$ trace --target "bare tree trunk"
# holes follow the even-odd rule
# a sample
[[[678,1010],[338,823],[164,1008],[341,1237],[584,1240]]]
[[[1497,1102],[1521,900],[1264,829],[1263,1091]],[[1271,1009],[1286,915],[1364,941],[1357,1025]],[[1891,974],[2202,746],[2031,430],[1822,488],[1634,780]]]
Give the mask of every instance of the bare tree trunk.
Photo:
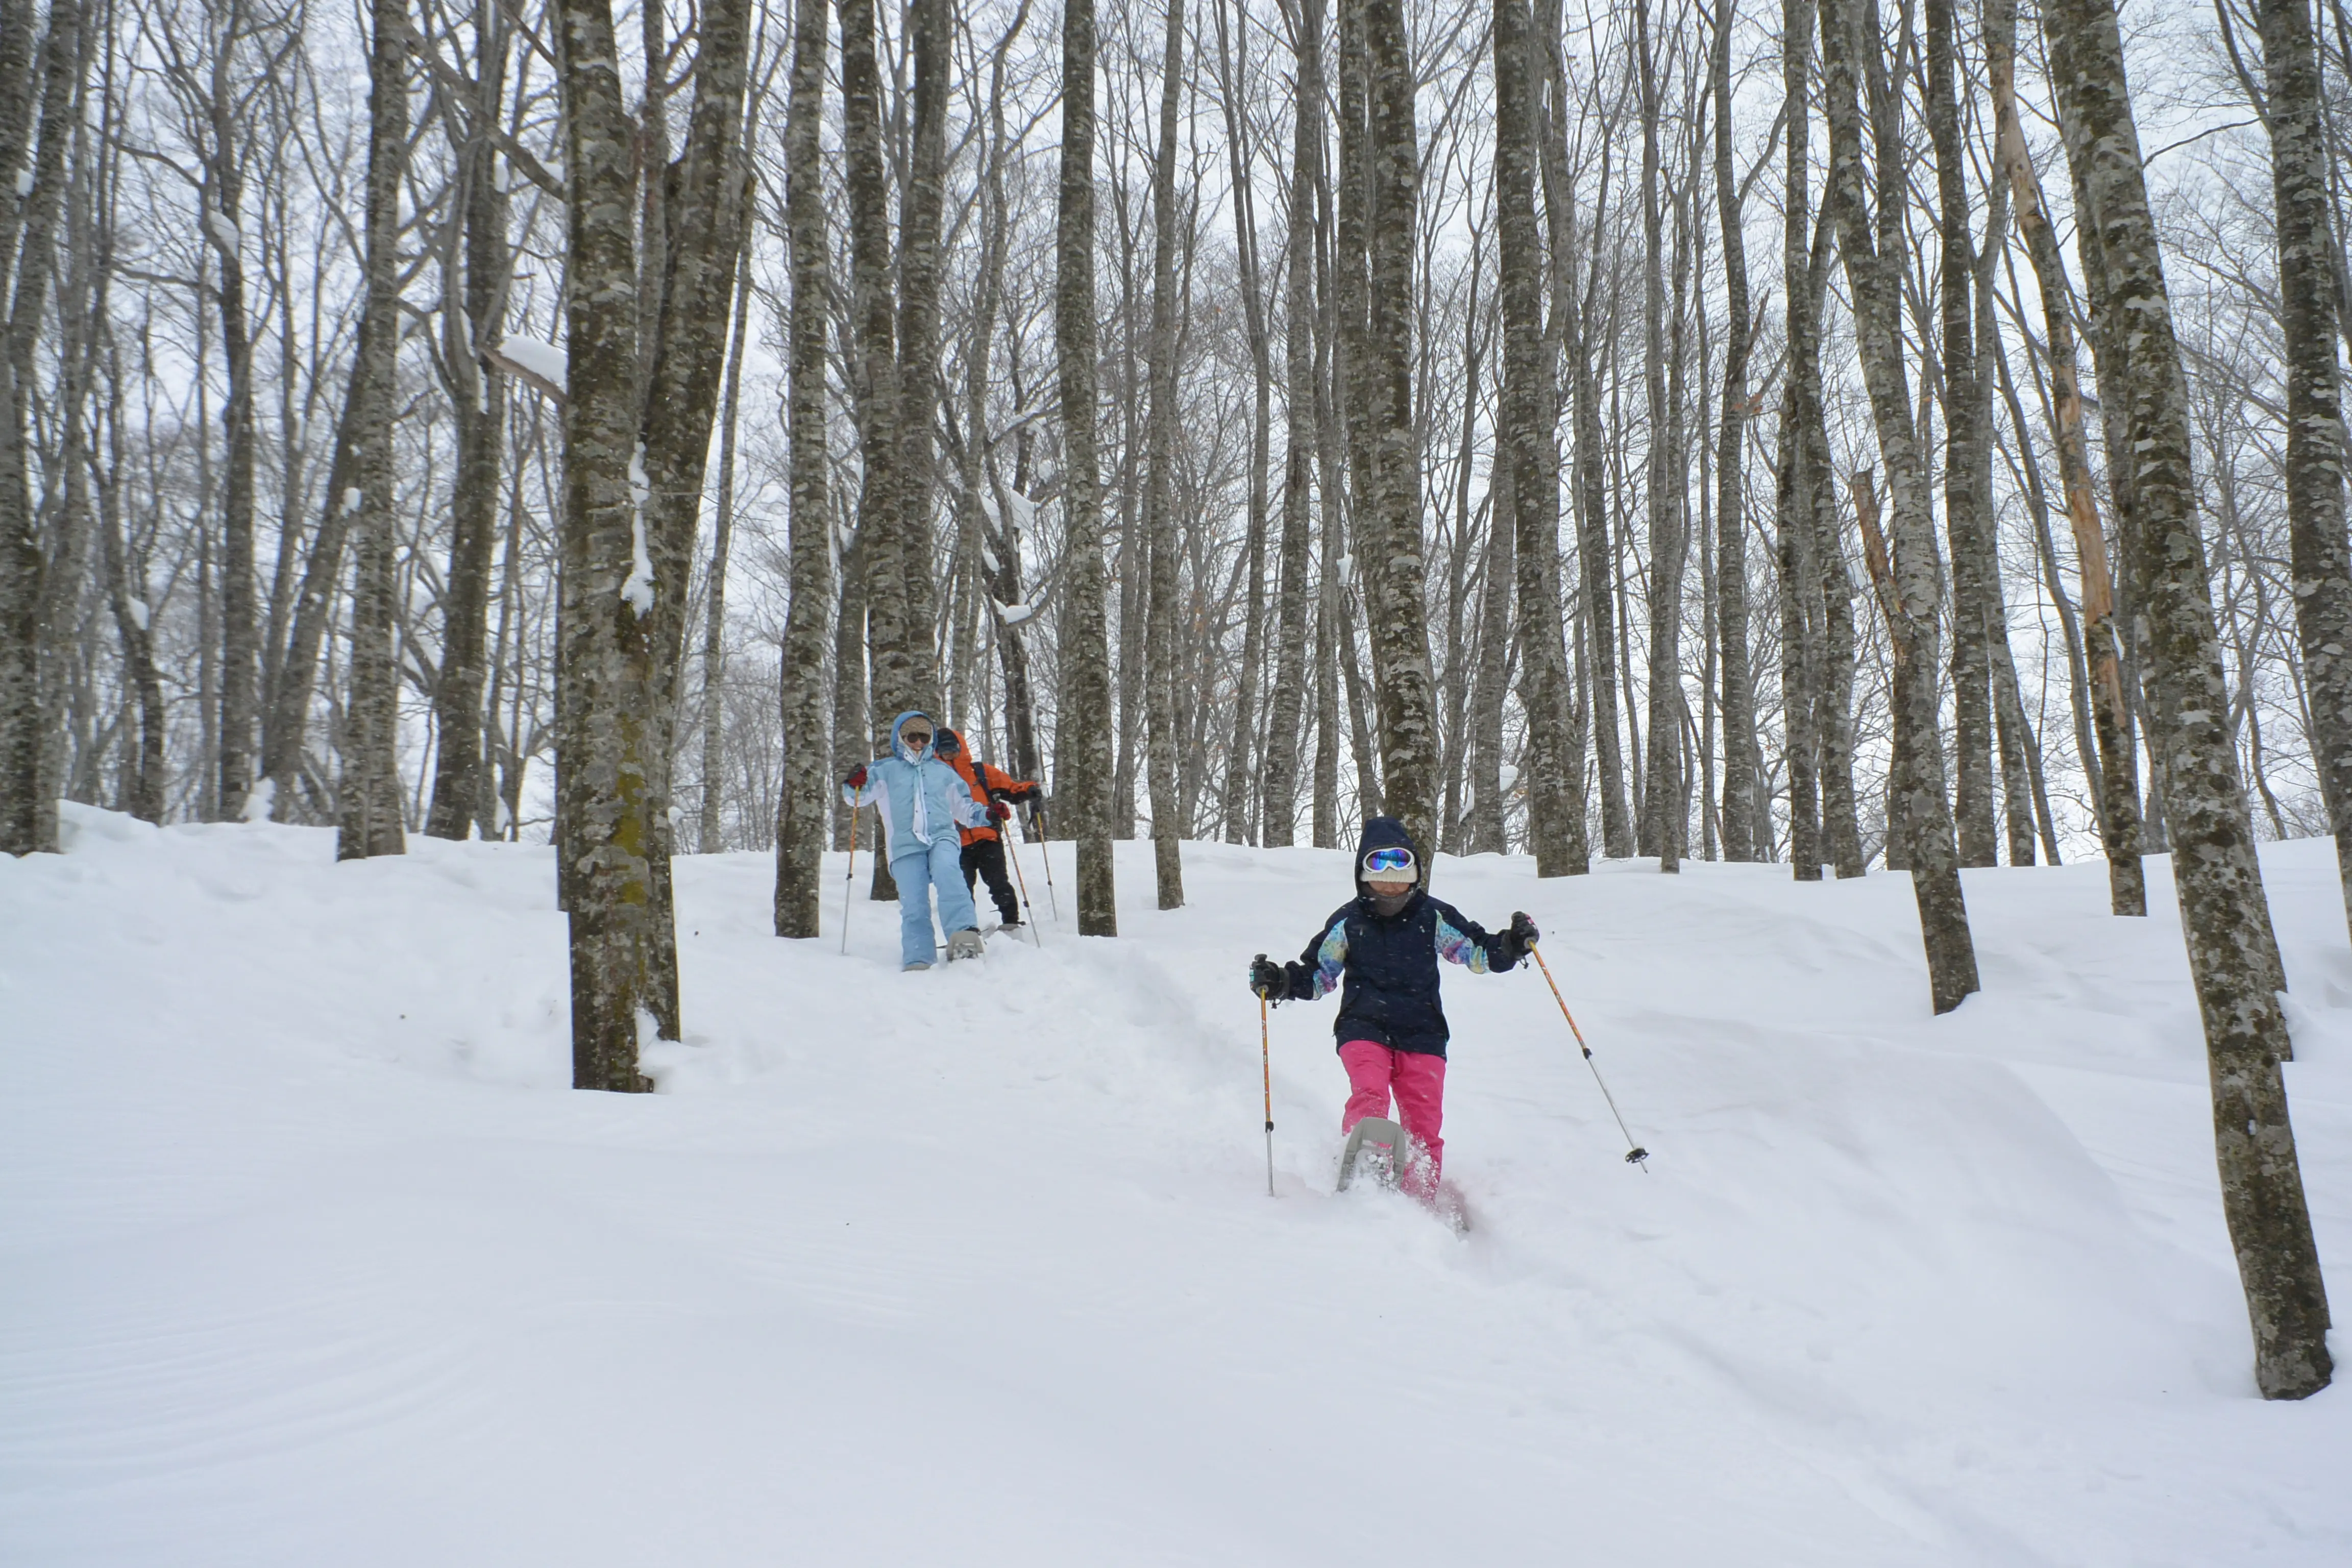
[[[1323,152],[1322,0],[1301,0],[1297,25],[1297,79],[1286,270],[1286,448],[1282,508],[1276,668],[1264,775],[1261,842],[1269,847],[1288,847],[1296,839],[1298,753],[1306,694],[1311,503],[1317,447],[1314,284],[1315,200]]]
[[[1117,920],[1110,827],[1113,741],[1097,437],[1094,180],[1096,26],[1093,0],[1066,0],[1063,26],[1062,124],[1056,246],[1055,340],[1064,433],[1065,567],[1061,658],[1062,709],[1056,731],[1056,804],[1077,846],[1079,925],[1082,934],[1116,936]]]
[[[123,807],[137,818],[160,825],[164,815],[165,747],[168,721],[160,672],[157,668],[144,563],[133,560],[126,541],[121,501],[121,480],[127,466],[121,404],[127,393],[119,348],[109,331],[106,343],[107,378],[114,406],[102,408],[109,438],[108,472],[97,486],[98,526],[105,588],[121,645],[125,682],[134,695],[139,721],[136,745],[127,762]],[[103,255],[99,263],[99,301],[92,313],[99,323],[109,320],[105,296],[111,255]],[[111,213],[100,219],[110,233],[101,248],[110,253]]]
[[[820,934],[821,868],[832,773],[825,679],[829,615],[833,607],[832,517],[826,467],[826,333],[829,318],[828,240],[820,148],[828,41],[825,0],[795,0],[793,47],[784,140],[786,224],[791,268],[788,405],[791,592],[781,662],[783,782],[778,816],[773,922],[779,937],[813,938]],[[862,687],[862,671],[843,668],[836,674],[844,688]],[[863,638],[845,639],[852,654],[862,654]]]
[[[264,714],[262,774],[271,782],[273,819],[296,820],[310,704],[315,691],[319,658],[336,616],[343,560],[352,517],[366,387],[360,367],[373,352],[372,339],[380,329],[362,303],[355,327],[352,367],[337,426],[319,519],[294,601],[289,632]]]
[[[1317,746],[1312,777],[1311,835],[1316,847],[1336,847],[1339,846],[1338,782],[1341,745],[1340,679],[1342,607],[1347,590],[1343,578],[1344,527],[1347,512],[1342,471],[1343,419],[1338,409],[1336,308],[1321,316],[1318,403],[1318,446],[1322,502],[1318,563],[1320,573],[1315,632]],[[1332,267],[1325,268],[1326,300],[1333,297]],[[1351,638],[1343,657],[1354,659]]]
[[[394,660],[394,363],[399,337],[397,326],[368,336],[369,359],[355,367],[362,416],[354,450],[359,504],[352,523],[357,541],[350,662],[351,695],[347,702],[339,795],[338,860],[404,853],[401,788],[397,767],[398,672]],[[374,0],[372,9],[371,123],[365,221],[367,310],[379,322],[397,322],[399,206],[407,143],[407,15],[397,0]],[[229,778],[228,746],[224,744],[223,781]]]
[[[980,561],[982,596],[992,606],[988,637],[995,645],[1004,686],[1003,710],[1009,758],[1018,777],[1040,779],[1025,639],[1027,621],[1008,621],[1003,611],[1028,605],[1022,584],[1022,521],[988,441],[987,397],[992,363],[992,342],[1002,306],[1003,263],[1012,221],[1003,173],[1009,149],[1003,88],[1006,58],[1014,37],[1028,21],[1025,8],[1017,12],[1000,43],[990,53],[985,160],[978,189],[982,251],[977,292],[966,357],[966,426],[961,481],[965,515],[994,562]],[[1025,401],[1020,384],[1020,356],[1011,355],[1016,405]],[[994,525],[983,503],[983,484],[994,505]],[[1024,450],[1030,437],[1025,428],[1016,438]],[[1025,480],[1025,456],[1016,477]]]
[[[2019,227],[2040,287],[2055,412],[2054,438],[2071,527],[2077,551],[2082,598],[2082,634],[2088,662],[2095,730],[2095,754],[2084,757],[2087,773],[2095,765],[2099,828],[2109,873],[2111,910],[2119,916],[2146,914],[2137,764],[2122,668],[2121,629],[2116,616],[2115,595],[2088,460],[2074,351],[2074,306],[2055,235],[2049,223],[2023,135],[2013,90],[2015,0],[1997,0],[1989,28],[1989,61],[2000,156],[2011,183]]]
[[[1678,872],[1681,828],[1675,816],[1678,804],[1681,599],[1686,557],[1676,414],[1668,402],[1660,128],[1660,94],[1649,30],[1649,0],[1635,0],[1635,44],[1643,130],[1643,304],[1644,379],[1648,429],[1645,482],[1650,550],[1649,604],[1648,740],[1639,850],[1658,857],[1662,872]]]
[[[1363,581],[1363,553],[1377,547],[1375,456],[1370,418],[1368,244],[1370,227],[1371,143],[1366,9],[1365,0],[1341,0],[1337,6],[1339,114],[1336,242],[1331,273],[1334,331],[1329,395],[1339,428],[1344,433],[1348,487],[1341,514],[1348,543],[1337,551],[1327,547],[1326,562],[1337,568],[1329,605],[1339,683],[1344,688],[1361,818],[1376,811],[1377,769],[1370,753],[1350,600],[1352,590]],[[1382,647],[1370,649],[1377,682]]]
[[[858,515],[876,747],[887,741],[887,728],[898,712],[921,703],[915,681],[913,643],[928,640],[929,627],[913,621],[901,521],[903,444],[898,427],[901,402],[887,204],[888,176],[884,156],[880,76],[875,56],[874,0],[836,0],[841,26],[844,143],[850,239],[852,314],[863,404],[858,418],[863,460]],[[877,871],[887,877],[884,857],[876,857]]]
[[[49,417],[55,477],[46,488],[52,521],[40,626],[44,703],[40,799],[96,799],[97,768],[105,743],[91,733],[97,706],[90,671],[98,658],[95,618],[85,611],[92,510],[90,498],[92,398],[100,320],[95,308],[100,297],[93,184],[103,177],[92,156],[88,131],[71,136],[68,178],[63,196],[55,339],[56,382]],[[76,122],[85,119],[79,82],[86,75],[90,39],[78,26],[71,69]],[[30,381],[30,365],[21,363],[16,380]]]
[[[2087,670],[2077,613],[2059,579],[2056,549],[2050,524],[2048,500],[2024,416],[1998,335],[1989,339],[2003,397],[2020,444],[2015,465],[2022,473],[2043,588],[2058,613],[2068,670],[2069,703],[2078,756],[2084,778],[2092,782],[2091,799],[2095,815],[2098,809],[2098,752],[2093,737]],[[2060,863],[2054,826],[2048,807],[2041,750],[2029,730],[2028,762],[2034,793],[2035,813],[2045,853],[2053,865]]]
[[[949,0],[909,0],[907,32],[914,66],[911,153],[901,206],[898,272],[899,290],[897,437],[900,444],[895,524],[905,591],[905,705],[937,712],[942,694],[935,650],[938,616],[931,524],[937,484],[936,427],[940,364],[941,241],[946,177],[946,130],[951,22]]]
[[[1975,867],[1993,865],[1997,857],[1991,763],[1990,654],[1987,642],[1990,595],[1997,591],[1998,570],[1986,515],[1978,502],[1979,390],[1971,293],[1975,267],[1956,80],[1953,0],[1927,0],[1927,127],[1933,145],[1938,201],[1937,226],[1941,253],[1937,273],[1944,390],[1946,519],[1952,561],[1955,805],[1959,864]]]
[[[6,406],[0,408],[0,849],[19,856],[59,848],[53,810],[41,802],[44,719],[40,675],[41,617],[46,562],[30,487],[30,419],[36,391],[14,353],[0,355]],[[32,144],[35,105],[31,93],[29,65],[35,29],[32,0],[6,0],[0,7],[0,169],[14,174]],[[11,271],[33,269],[46,289],[47,247],[27,248],[16,212],[0,208],[0,234],[8,247],[0,257]]]
[[[1216,9],[1222,100],[1224,114],[1229,170],[1236,206],[1235,227],[1241,287],[1252,364],[1255,398],[1251,439],[1248,489],[1246,594],[1243,653],[1238,670],[1222,807],[1226,842],[1240,844],[1250,841],[1252,741],[1258,722],[1257,680],[1265,653],[1265,565],[1269,504],[1273,371],[1250,144],[1244,135],[1243,115],[1248,61],[1245,52],[1237,62],[1222,0]]]
[[[659,982],[652,1008],[663,1039],[681,1038],[671,878],[672,788],[679,691],[687,643],[687,597],[725,360],[736,269],[744,253],[743,226],[750,217],[743,187],[751,174],[742,150],[749,50],[749,0],[719,0],[699,14],[692,105],[684,145],[665,174],[665,260],[656,351],[648,359],[639,435],[646,487],[644,518],[653,579],[650,708],[653,745],[653,970]]]
[[[1835,537],[1820,525],[1821,454],[1826,449],[1821,410],[1819,289],[1813,255],[1810,180],[1810,84],[1815,0],[1782,0],[1783,112],[1786,125],[1782,285],[1790,363],[1782,408],[1776,491],[1782,644],[1783,734],[1789,776],[1791,871],[1797,880],[1819,880],[1824,857],[1836,858],[1834,823],[1840,814],[1826,798],[1839,761],[1825,742],[1843,730],[1843,706],[1832,701],[1833,657],[1824,601]],[[1850,777],[1844,780],[1843,813],[1851,816]]]
[[[735,508],[735,473],[741,363],[748,334],[751,287],[750,242],[753,184],[744,181],[746,209],[741,225],[744,252],[739,256],[727,369],[719,417],[719,471],[714,506],[712,551],[706,581],[705,631],[701,658],[703,700],[698,848],[701,854],[718,854],[722,848],[721,823],[724,711],[726,592]],[[747,146],[755,142],[758,110],[755,102],[743,128]]]
[[[834,630],[833,653],[834,694],[830,710],[828,753],[833,760],[846,763],[852,756],[862,758],[869,754],[872,731],[863,547],[854,534],[840,551],[840,600]],[[833,847],[838,851],[848,847],[852,814],[845,806],[835,817]]]
[[[1353,438],[1340,404],[1347,331],[1341,319],[1350,310],[1361,310],[1361,275],[1341,265],[1351,243],[1360,257],[1360,219],[1349,211],[1354,195],[1342,195],[1349,163],[1335,180],[1328,145],[1318,142],[1317,264],[1319,306],[1317,315],[1316,418],[1321,523],[1318,561],[1319,579],[1314,640],[1317,744],[1312,774],[1311,834],[1315,847],[1339,847],[1338,776],[1342,742],[1339,697],[1340,611],[1346,592],[1341,563],[1348,500],[1346,474],[1353,460]],[[1361,115],[1360,40],[1354,36],[1352,12],[1339,16],[1339,100],[1342,122]]]
[[[0,851],[21,855],[58,849],[57,802],[46,753],[58,694],[42,678],[45,616],[53,605],[29,475],[37,372],[35,356],[55,263],[54,239],[65,190],[68,147],[87,56],[81,45],[82,9],[76,0],[52,0],[42,48],[38,110],[32,96],[34,13],[27,0],[10,0],[0,11],[0,175],[13,176],[20,195],[0,223],[0,278],[14,272],[0,384]]]
[[[2256,1383],[2265,1398],[2304,1398],[2329,1382],[2328,1308],[2296,1158],[2280,1063],[2291,1048],[2277,987],[2278,960],[2236,759],[2226,732],[2226,705],[2204,549],[2196,517],[2184,380],[2141,160],[2116,16],[2108,0],[2052,0],[2043,16],[2044,38],[2067,155],[2086,200],[2083,233],[2094,237],[2105,304],[2132,324],[2116,337],[2124,377],[2104,388],[2110,417],[2122,416],[2137,465],[2131,488],[2140,548],[2133,553],[2138,606],[2147,618],[2154,739],[2161,752],[2182,925],[2208,1042],[2221,1193],[2253,1330]]]
[[[1795,880],[1820,881],[1822,858],[1816,773],[1819,657],[1818,615],[1808,615],[1808,604],[1818,604],[1819,582],[1811,550],[1810,505],[1802,492],[1807,462],[1796,409],[1800,395],[1792,378],[1782,405],[1776,466],[1776,572],[1780,617],[1781,686],[1785,764],[1789,779],[1790,858]]]
[[[2321,72],[2312,33],[2308,0],[2260,0],[2279,258],[2280,319],[2286,356],[2286,488],[2296,625],[2307,685],[2313,755],[2336,840],[2348,920],[2352,922],[2352,563],[2347,563],[2344,437],[2336,348],[2336,243],[2329,206],[2332,160],[2324,134]]]
[[[635,183],[635,130],[621,103],[608,0],[562,0],[559,10],[567,174],[572,184],[567,277],[569,393],[565,407],[562,639],[568,696],[559,728],[559,803],[571,921],[575,1088],[643,1089],[636,1055],[644,1025],[674,1040],[682,1033],[664,809],[676,682],[685,647],[684,595],[719,389],[740,233],[742,162],[733,149],[743,111],[748,34],[742,0],[718,0],[701,11],[687,146],[665,173],[662,286],[650,354],[640,351],[645,312],[631,234]]]
[[[1497,463],[1483,506],[1475,510],[1471,498],[1480,400],[1474,391],[1482,381],[1491,319],[1496,317],[1493,290],[1480,290],[1484,280],[1484,221],[1473,224],[1469,233],[1470,268],[1462,332],[1461,410],[1452,486],[1454,522],[1445,558],[1445,624],[1441,645],[1447,650],[1444,696],[1443,798],[1439,816],[1444,853],[1465,854],[1464,788],[1468,781],[1467,756],[1473,649],[1481,646],[1467,621],[1473,534],[1478,510],[1490,510],[1502,500],[1499,477],[1508,464]]]
[[[1504,710],[1510,671],[1515,589],[1518,586],[1515,531],[1517,514],[1510,441],[1500,439],[1490,472],[1490,501],[1478,628],[1478,666],[1470,701],[1469,779],[1474,794],[1467,816],[1467,853],[1504,853],[1507,848],[1507,816],[1501,775]],[[1581,786],[1583,770],[1580,756],[1563,763],[1562,776]],[[1558,576],[1552,578],[1553,604],[1558,605]]]
[[[561,628],[562,696],[558,739],[559,839],[570,928],[574,1088],[630,1091],[651,1087],[638,1071],[639,1016],[651,1016],[660,979],[649,971],[653,838],[650,740],[650,603],[644,466],[637,441],[637,283],[631,234],[635,204],[635,131],[622,103],[612,18],[605,0],[560,0],[556,15],[564,98],[564,163],[570,188]]]
[[[1854,304],[1857,342],[1891,500],[1893,547],[1885,596],[1895,673],[1895,783],[1901,822],[1889,821],[1890,835],[1902,834],[1917,902],[1936,1013],[1950,1011],[1979,986],[1943,774],[1935,674],[1938,661],[1933,528],[1903,363],[1899,316],[1901,165],[1886,107],[1874,82],[1879,235],[1874,240],[1864,205],[1857,82],[1865,68],[1874,70],[1878,40],[1868,0],[1832,0],[1823,16],[1825,100],[1832,140],[1832,172],[1827,194]]]
[[[457,174],[464,214],[464,289],[461,308],[448,325],[446,360],[451,375],[457,469],[451,498],[451,547],[444,599],[444,635],[439,678],[434,692],[436,768],[426,833],[461,840],[478,825],[482,837],[495,837],[496,823],[483,752],[482,707],[492,555],[498,539],[506,382],[483,350],[495,345],[514,254],[507,237],[507,199],[499,185],[493,134],[503,100],[509,18],[486,0],[478,8],[476,98],[460,110],[468,132]]]
[[[2039,822],[2053,865],[2060,863],[2039,763],[2040,745],[2026,714],[2008,632],[2008,616],[1998,549],[1998,520],[1992,486],[1992,453],[1995,426],[1992,395],[2000,355],[2000,331],[1994,305],[1995,266],[2007,247],[2008,187],[1996,163],[1990,174],[1986,238],[1975,260],[1976,354],[1972,411],[1976,429],[1970,455],[1975,469],[1971,494],[1978,512],[1977,533],[1985,552],[1985,625],[2011,865],[2034,865],[2034,832]]]
[[[1842,880],[1866,874],[1857,817],[1857,795],[1853,782],[1853,692],[1857,657],[1853,606],[1855,588],[1842,540],[1825,424],[1816,416],[1806,433],[1809,451],[1808,474],[1814,493],[1811,517],[1814,558],[1821,583],[1822,671],[1816,714],[1823,839],[1830,861]],[[1811,405],[1817,416],[1822,409],[1818,382]]]
[[[1570,118],[1562,38],[1564,13],[1559,0],[1537,0],[1534,15],[1536,50],[1529,68],[1540,70],[1538,119],[1538,174],[1544,203],[1552,307],[1545,327],[1544,352],[1555,391],[1551,417],[1555,450],[1560,421],[1573,416],[1569,396],[1574,379],[1570,352],[1582,356],[1583,316],[1580,281],[1581,247],[1579,242],[1576,185],[1568,162],[1566,142]],[[1574,627],[1562,640],[1578,650],[1562,658],[1560,700],[1566,723],[1565,773],[1573,784],[1589,868],[1591,844],[1590,801],[1586,785],[1591,712],[1582,687],[1587,661],[1583,655],[1582,597],[1566,583],[1556,536],[1549,550],[1552,601],[1562,607]],[[1569,482],[1571,513],[1580,507],[1572,469],[1559,476]],[[1580,536],[1580,522],[1570,525]]]
[[[1504,335],[1504,377],[1498,448],[1507,448],[1511,544],[1507,557],[1490,546],[1488,598],[1497,596],[1493,578],[1505,557],[1512,562],[1516,576],[1521,701],[1527,719],[1530,841],[1540,878],[1589,871],[1580,774],[1570,773],[1566,654],[1558,570],[1559,497],[1554,363],[1544,343],[1542,237],[1535,209],[1540,58],[1527,0],[1495,0],[1494,32],[1496,86],[1495,181],[1498,215],[1500,300]],[[1502,837],[1501,802],[1495,800],[1488,826],[1495,840]],[[1507,650],[1496,645],[1485,655],[1499,674]],[[1507,537],[1498,500],[1494,538]],[[1500,689],[1492,698],[1499,749]],[[1489,792],[1485,773],[1478,779],[1482,805]]]
[[[1147,766],[1159,909],[1181,908],[1183,901],[1177,773],[1181,740],[1176,732],[1175,647],[1178,540],[1171,505],[1176,447],[1177,314],[1175,161],[1182,61],[1183,0],[1167,0],[1158,147],[1153,168],[1154,259],[1149,363],[1148,468],[1144,502],[1144,539],[1150,555],[1146,666],[1149,746]]]
[[[222,29],[223,43],[215,51],[208,105],[212,142],[204,193],[205,227],[220,268],[217,293],[226,385],[223,403],[224,481],[222,493],[221,647],[216,792],[211,815],[216,821],[240,817],[253,783],[258,658],[254,534],[256,444],[253,354],[241,233],[243,181],[237,150],[236,97],[227,79],[234,44],[243,31],[240,16]]]
[[[1604,240],[1610,188],[1607,144],[1596,194],[1591,266],[1577,317],[1564,331],[1574,394],[1575,449],[1572,478],[1577,496],[1578,551],[1587,639],[1591,657],[1591,726],[1600,791],[1603,851],[1608,858],[1629,858],[1635,851],[1634,822],[1626,794],[1626,770],[1619,716],[1619,624],[1615,604],[1615,552],[1612,543],[1599,378],[1594,364],[1598,331],[1594,320],[1604,268]],[[1555,51],[1554,97],[1564,96],[1564,81]]]
[[[1727,305],[1721,427],[1717,450],[1716,540],[1717,616],[1723,732],[1721,805],[1723,857],[1728,862],[1759,858],[1756,784],[1759,769],[1748,639],[1744,492],[1744,437],[1751,409],[1746,377],[1753,336],[1744,244],[1743,203],[1735,171],[1730,59],[1734,6],[1720,3],[1712,72],[1717,123],[1715,169]]]
[[[1363,355],[1350,354],[1351,395],[1363,400],[1374,484],[1361,512],[1364,571],[1378,703],[1381,801],[1424,847],[1436,844],[1438,741],[1424,595],[1425,570],[1421,524],[1419,446],[1412,416],[1413,257],[1418,233],[1419,169],[1414,91],[1402,0],[1343,0],[1343,8],[1360,9],[1367,78],[1367,340]]]

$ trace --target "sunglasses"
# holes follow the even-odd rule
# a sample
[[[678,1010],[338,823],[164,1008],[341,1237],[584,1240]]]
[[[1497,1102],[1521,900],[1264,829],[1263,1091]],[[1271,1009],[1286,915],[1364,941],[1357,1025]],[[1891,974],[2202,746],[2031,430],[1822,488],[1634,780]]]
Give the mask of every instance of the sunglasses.
[[[908,729],[901,731],[901,740],[909,746],[918,749],[931,742],[933,739],[932,731],[924,730]]]
[[[1412,850],[1401,847],[1377,848],[1364,857],[1363,868],[1369,872],[1410,872],[1414,868],[1415,860]]]

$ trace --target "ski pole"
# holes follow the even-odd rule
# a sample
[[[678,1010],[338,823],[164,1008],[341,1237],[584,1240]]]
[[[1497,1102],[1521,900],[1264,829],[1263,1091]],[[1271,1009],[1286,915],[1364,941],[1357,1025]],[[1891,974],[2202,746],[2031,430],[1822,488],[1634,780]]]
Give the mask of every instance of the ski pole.
[[[1260,995],[1262,1046],[1262,1075],[1264,1087],[1268,1190],[1270,1196],[1276,1195],[1272,1144],[1274,1123],[1271,1113],[1270,1085],[1270,1042],[1266,999]]]
[[[1646,1173],[1647,1151],[1634,1142],[1593,1059],[1593,1056],[1538,949],[1531,944],[1527,951],[1537,962],[1601,1091],[1629,1145],[1626,1162],[1635,1164]]]
[[[1024,911],[1027,915],[1034,943],[1042,950],[1042,936],[1034,921],[1034,910],[1025,889],[1025,879],[1017,853],[1017,847],[1002,830],[1003,825],[1000,825],[1000,837],[1012,861]]]
[[[845,910],[842,926],[842,954],[846,955],[851,900],[854,884],[855,864],[858,815],[857,808],[853,805],[849,835],[849,859],[845,877]]]
[[[1058,900],[1051,874],[1050,833],[1045,825],[1042,805],[1033,805],[1032,815],[1041,837],[1041,856],[1044,861],[1055,924],[1059,922]]]

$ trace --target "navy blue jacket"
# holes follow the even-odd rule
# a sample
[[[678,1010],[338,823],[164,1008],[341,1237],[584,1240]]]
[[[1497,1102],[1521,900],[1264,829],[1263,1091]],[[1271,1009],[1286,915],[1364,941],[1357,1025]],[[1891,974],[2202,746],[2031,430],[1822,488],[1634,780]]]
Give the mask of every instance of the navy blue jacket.
[[[1422,884],[1426,882],[1427,863],[1399,820],[1380,816],[1367,821],[1355,859],[1358,897],[1334,912],[1297,961],[1285,965],[1287,1000],[1314,1000],[1339,987],[1343,995],[1335,1026],[1336,1041],[1370,1040],[1397,1050],[1444,1057],[1450,1032],[1440,1004],[1438,962],[1441,957],[1480,973],[1506,971],[1521,956],[1504,932],[1492,934],[1418,885],[1396,915],[1381,914],[1361,875],[1364,857],[1377,847],[1401,846],[1413,849]]]

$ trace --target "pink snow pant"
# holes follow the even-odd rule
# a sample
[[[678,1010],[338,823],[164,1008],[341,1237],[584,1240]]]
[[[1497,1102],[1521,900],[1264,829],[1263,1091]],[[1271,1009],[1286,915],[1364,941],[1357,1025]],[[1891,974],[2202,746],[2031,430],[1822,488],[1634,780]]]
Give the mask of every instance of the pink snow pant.
[[[1406,1189],[1424,1198],[1435,1194],[1443,1156],[1442,1123],[1445,1058],[1432,1055],[1394,1050],[1374,1042],[1358,1039],[1340,1045],[1338,1053],[1349,1079],[1351,1092],[1342,1114],[1343,1135],[1367,1116],[1387,1116],[1392,1094],[1400,1121],[1423,1156],[1406,1174]]]

